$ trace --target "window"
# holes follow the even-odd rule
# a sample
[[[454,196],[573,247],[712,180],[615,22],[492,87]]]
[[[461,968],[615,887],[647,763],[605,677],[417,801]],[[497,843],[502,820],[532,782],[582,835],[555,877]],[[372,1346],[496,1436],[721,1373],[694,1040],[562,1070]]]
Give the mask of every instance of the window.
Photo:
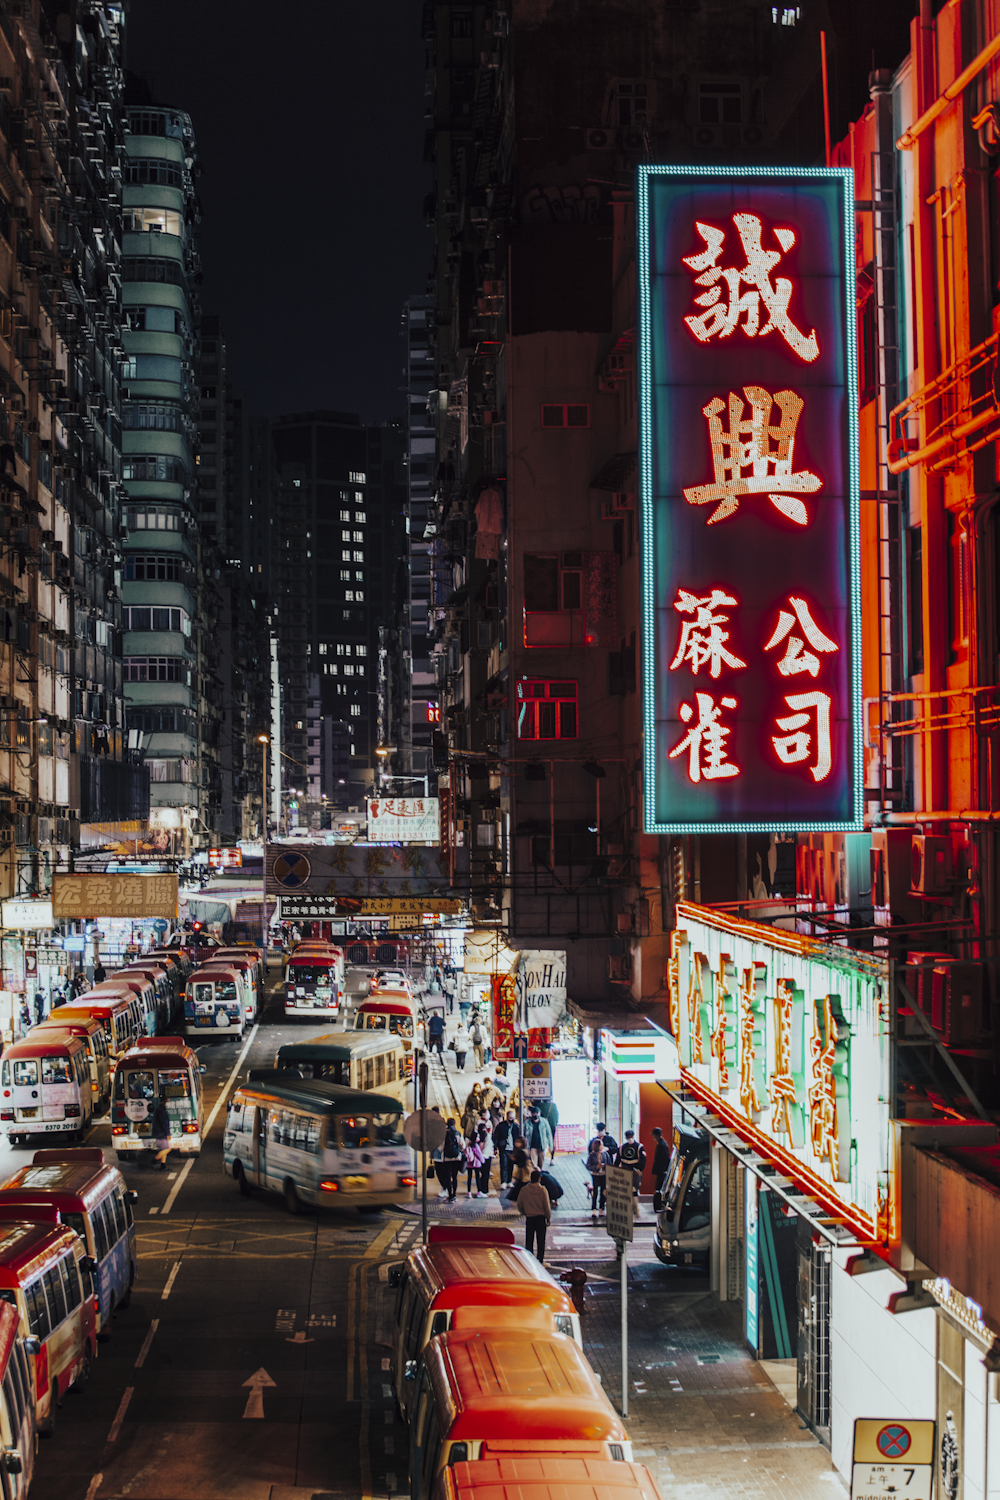
[[[81,1297],[79,1278],[77,1271],[75,1258],[70,1255],[63,1258],[59,1263],[64,1285],[64,1289],[68,1311],[72,1312],[80,1305]]]
[[[471,39],[473,35],[473,17],[471,12],[452,12],[450,19],[450,36],[454,39]]]
[[[129,403],[123,404],[122,417],[122,426],[128,430],[150,430],[183,431],[182,415],[178,407],[166,404]]]
[[[53,1328],[58,1327],[65,1319],[67,1315],[66,1298],[62,1279],[57,1266],[44,1272],[42,1279],[48,1299],[51,1323]]]
[[[128,727],[147,733],[180,733],[197,738],[198,730],[197,716],[192,710],[180,708],[135,708],[130,705],[128,711]]]
[[[363,531],[355,530],[353,536],[354,543],[363,543],[365,539],[365,534]]]
[[[125,657],[125,681],[134,682],[160,681],[181,682],[191,685],[191,671],[187,662],[182,658],[170,657]]]
[[[124,257],[122,261],[122,277],[125,282],[147,282],[177,285],[182,287],[186,285],[182,263],[172,259],[152,257]]]
[[[340,574],[340,580],[343,582],[351,582],[351,570],[349,569],[341,569]]]
[[[127,161],[125,181],[129,183],[149,183],[182,188],[182,171],[179,163],[155,159],[139,159]]]
[[[699,119],[701,124],[740,124],[742,119],[742,86],[739,82],[729,83],[701,83],[699,89]]]
[[[345,591],[345,601],[350,602],[354,602],[354,591],[349,589]]]
[[[364,552],[361,550],[355,550],[353,553],[353,561],[356,563],[364,563]]]
[[[351,540],[351,532],[349,528],[347,529],[343,529],[341,534],[343,542],[349,543]]]
[[[151,231],[180,236],[182,221],[180,212],[164,208],[151,206],[143,207],[134,206],[123,209],[123,229],[125,233]]]
[[[355,647],[355,655],[361,657],[367,657],[367,645],[360,644]]]
[[[345,676],[354,676],[354,665],[351,663],[345,663],[343,670]]]
[[[351,654],[351,647],[350,643],[336,643],[336,653],[338,656],[349,655]]]
[[[360,717],[361,713],[361,709],[360,704],[352,703],[350,706],[350,717]]]
[[[134,606],[123,608],[123,629],[134,631],[183,631],[186,635],[190,635],[190,621],[185,611],[178,608]]]
[[[356,524],[366,524],[367,519],[366,512],[362,511],[356,511],[354,519]]]
[[[188,478],[188,467],[178,459],[161,455],[143,455],[124,459],[122,465],[122,477],[127,482],[168,482],[182,484],[186,483]]]
[[[577,697],[577,683],[573,681],[522,680],[517,683],[517,710],[518,738],[531,740],[552,739],[576,739],[578,732]]]
[[[28,1316],[29,1331],[43,1340],[47,1338],[51,1330],[48,1307],[43,1286],[40,1279],[24,1286],[24,1293]]]
[[[583,572],[585,556],[584,552],[567,552],[560,554],[524,554],[524,609],[529,612],[553,612],[561,610],[581,610],[583,602]]]
[[[125,511],[126,523],[128,530],[145,529],[154,529],[178,531],[183,530],[180,513],[176,510],[153,505],[137,506],[130,506]]]
[[[340,518],[341,522],[350,522],[351,518],[351,511],[348,509],[340,509]]]
[[[127,554],[124,561],[124,580],[180,581],[182,574],[182,559],[179,554],[151,555]]]
[[[346,548],[342,550],[341,558],[343,562],[352,562],[352,557],[351,550]]]
[[[589,428],[589,404],[543,404],[541,408],[541,424],[544,429],[563,428]]]

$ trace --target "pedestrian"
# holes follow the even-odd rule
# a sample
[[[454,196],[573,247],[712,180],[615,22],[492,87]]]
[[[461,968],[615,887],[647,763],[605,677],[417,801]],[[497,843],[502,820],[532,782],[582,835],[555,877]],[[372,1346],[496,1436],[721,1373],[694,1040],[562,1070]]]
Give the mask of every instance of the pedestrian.
[[[455,1053],[456,1067],[459,1071],[464,1071],[469,1045],[469,1034],[463,1022],[460,1022],[455,1034],[453,1045]]]
[[[660,1127],[653,1127],[653,1148],[652,1171],[654,1192],[661,1192],[669,1167],[671,1152],[670,1148],[664,1138]]]
[[[160,1170],[167,1170],[167,1161],[170,1151],[170,1125],[165,1096],[161,1091],[150,1117],[150,1133],[156,1147],[155,1166]]]
[[[74,974],[71,986],[71,998],[75,999],[87,989],[87,982],[85,974],[82,969],[78,969]]]
[[[428,1025],[429,1049],[432,1054],[436,1050],[443,1061],[443,1043],[445,1027],[445,1020],[443,1015],[435,1011],[430,1017]]]
[[[618,1152],[615,1165],[632,1169],[633,1197],[635,1202],[634,1217],[640,1217],[639,1196],[642,1175],[646,1164],[646,1153],[644,1147],[636,1141],[634,1131],[626,1130],[624,1142]]]
[[[22,999],[20,1006],[20,1028],[22,1036],[26,1034],[31,1027],[31,1020],[29,1011],[25,1000]]]
[[[492,1133],[488,1125],[484,1120],[477,1128],[477,1142],[482,1158],[482,1165],[479,1170],[477,1185],[481,1196],[488,1197],[490,1192],[490,1176],[494,1151]]]
[[[474,1071],[481,1072],[485,1067],[485,1037],[478,1014],[473,1015],[469,1034],[473,1049],[474,1063]]]
[[[612,1162],[611,1154],[605,1149],[601,1136],[595,1136],[590,1143],[585,1163],[585,1167],[591,1178],[591,1212],[593,1221],[597,1222],[598,1208],[603,1215],[606,1205],[606,1168]]]
[[[42,994],[39,990],[34,997],[34,1002],[35,1023],[40,1024],[44,1016],[44,999]]]
[[[517,1199],[518,1211],[525,1217],[525,1249],[536,1254],[539,1262],[544,1262],[546,1231],[551,1221],[551,1205],[548,1193],[541,1183],[541,1173],[536,1170],[531,1172],[529,1181],[522,1187]]]
[[[508,1197],[508,1203],[516,1202],[520,1192],[530,1180],[532,1169],[531,1161],[523,1139],[518,1134],[515,1138],[511,1159],[511,1188]]]
[[[438,1167],[440,1178],[448,1196],[448,1202],[454,1202],[457,1194],[458,1173],[465,1158],[464,1146],[457,1130],[454,1118],[448,1118],[447,1123],[446,1134],[442,1149],[441,1160]]]
[[[506,1185],[511,1179],[513,1145],[517,1132],[516,1119],[513,1111],[508,1110],[505,1117],[495,1127],[493,1133],[493,1144],[499,1160],[500,1176],[500,1186]]]
[[[93,970],[93,981],[95,986],[104,983],[107,977],[107,973],[99,958]]]
[[[471,1091],[467,1097],[463,1111],[462,1124],[463,1131],[466,1137],[472,1137],[485,1113],[485,1104],[482,1087],[478,1081],[473,1084]]]
[[[467,1185],[466,1198],[479,1197],[479,1178],[483,1162],[483,1158],[478,1139],[478,1127],[475,1127],[475,1132],[471,1138],[466,1139],[464,1146],[464,1157],[467,1174]],[[472,1190],[475,1182],[475,1191]]]
[[[601,1138],[603,1146],[610,1154],[613,1163],[619,1149],[618,1143],[612,1134],[607,1131],[605,1122],[597,1122],[595,1129],[596,1135]]]
[[[525,1131],[526,1139],[531,1159],[540,1172],[545,1168],[545,1151],[549,1152],[550,1160],[554,1160],[554,1145],[552,1131],[547,1121],[541,1115],[536,1104],[531,1106]]]

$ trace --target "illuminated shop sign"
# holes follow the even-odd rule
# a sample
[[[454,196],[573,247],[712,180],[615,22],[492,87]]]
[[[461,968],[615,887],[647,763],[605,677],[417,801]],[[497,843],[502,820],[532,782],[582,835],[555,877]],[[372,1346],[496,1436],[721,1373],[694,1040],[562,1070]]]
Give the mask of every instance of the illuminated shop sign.
[[[677,1050],[671,1038],[655,1031],[635,1032],[620,1032],[601,1030],[601,1061],[604,1068],[614,1079],[647,1082],[676,1079],[679,1073]]]
[[[853,185],[846,169],[640,168],[637,204],[644,630],[643,680],[648,833],[861,828],[860,654]]]
[[[889,1046],[884,969],[868,955],[824,948],[791,933],[680,903],[671,943],[667,978],[669,1025],[678,1045],[682,1083],[760,1154],[783,1168],[809,1192],[844,1204],[846,1218],[866,1237],[885,1239],[889,1186]]]

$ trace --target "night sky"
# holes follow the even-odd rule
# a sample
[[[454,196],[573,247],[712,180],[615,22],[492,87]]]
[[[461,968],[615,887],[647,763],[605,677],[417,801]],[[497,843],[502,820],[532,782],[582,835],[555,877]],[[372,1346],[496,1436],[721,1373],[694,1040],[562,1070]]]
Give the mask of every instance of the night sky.
[[[127,67],[147,80],[157,101],[191,113],[203,172],[197,183],[202,206],[203,312],[221,314],[227,333],[230,382],[246,390],[255,415],[268,415],[322,408],[359,412],[366,422],[403,417],[401,307],[407,296],[424,292],[430,265],[431,233],[423,224],[422,201],[431,183],[423,161],[423,53],[420,0],[282,0],[279,6],[259,0],[130,0],[127,28]]]

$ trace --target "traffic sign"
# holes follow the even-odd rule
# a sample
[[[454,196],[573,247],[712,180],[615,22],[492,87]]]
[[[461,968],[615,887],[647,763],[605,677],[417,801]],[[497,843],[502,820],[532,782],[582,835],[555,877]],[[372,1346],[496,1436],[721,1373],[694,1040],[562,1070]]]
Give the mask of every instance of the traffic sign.
[[[424,1130],[424,1144],[427,1151],[432,1152],[443,1145],[447,1128],[444,1120],[435,1110],[415,1110],[404,1121],[403,1134],[406,1144],[413,1150],[421,1150],[421,1120],[423,1116]]]
[[[551,1066],[548,1061],[530,1060],[524,1063],[523,1076],[523,1094],[526,1099],[546,1100],[551,1098],[552,1091]]]
[[[618,1242],[633,1240],[633,1172],[631,1168],[609,1166],[606,1170],[606,1229],[608,1234]]]
[[[852,1500],[931,1500],[935,1446],[935,1423],[930,1419],[857,1419],[855,1423],[852,1472]]]

